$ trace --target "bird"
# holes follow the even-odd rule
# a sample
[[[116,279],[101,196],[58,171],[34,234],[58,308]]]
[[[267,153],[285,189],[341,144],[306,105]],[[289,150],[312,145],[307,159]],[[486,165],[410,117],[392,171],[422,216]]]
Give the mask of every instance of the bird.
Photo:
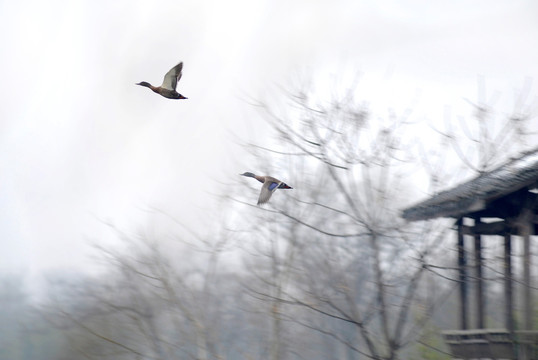
[[[144,81],[135,84],[138,85],[150,88],[153,91],[168,99],[188,99],[186,97],[176,91],[177,84],[182,76],[182,72],[183,62],[180,62],[166,73],[164,77],[162,85],[157,87],[150,84],[150,83]]]
[[[260,205],[268,202],[273,192],[277,189],[294,189],[285,183],[273,177],[269,176],[259,176],[254,174],[250,172],[246,172],[240,175],[254,178],[260,182],[263,183],[257,205]]]

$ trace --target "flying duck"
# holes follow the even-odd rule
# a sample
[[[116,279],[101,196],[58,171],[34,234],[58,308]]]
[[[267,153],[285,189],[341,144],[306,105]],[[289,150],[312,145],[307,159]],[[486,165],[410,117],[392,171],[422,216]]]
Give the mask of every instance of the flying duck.
[[[269,176],[259,176],[254,174],[250,172],[246,172],[240,175],[254,178],[260,182],[263,183],[257,205],[263,204],[269,201],[270,197],[271,197],[273,192],[277,189],[294,189],[285,183],[273,177]]]
[[[180,62],[166,73],[164,77],[163,82],[161,86],[156,87],[145,81],[135,84],[137,85],[144,86],[149,88],[156,93],[157,93],[166,98],[173,99],[188,99],[186,97],[176,91],[177,82],[178,83],[182,76],[182,72],[183,62]]]

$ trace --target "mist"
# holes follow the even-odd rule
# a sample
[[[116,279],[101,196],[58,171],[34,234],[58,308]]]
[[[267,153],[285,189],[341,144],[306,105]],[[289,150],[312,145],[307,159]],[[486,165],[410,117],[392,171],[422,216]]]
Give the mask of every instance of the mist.
[[[294,358],[294,352],[325,359],[323,347],[313,349],[304,336],[293,337],[296,348],[278,341],[315,326],[319,333],[336,331],[340,359],[374,351],[339,345],[354,342],[357,330],[337,322],[321,327],[322,319],[306,317],[302,292],[324,298],[317,284],[306,277],[307,270],[326,269],[323,285],[348,276],[344,264],[366,278],[376,274],[361,264],[378,264],[381,272],[396,253],[409,254],[398,241],[381,248],[346,241],[374,228],[378,238],[389,239],[403,236],[385,222],[399,223],[398,210],[474,174],[442,136],[452,132],[472,162],[478,157],[473,136],[481,130],[475,123],[477,107],[487,108],[492,133],[498,133],[513,114],[526,120],[513,125],[510,135],[514,146],[496,157],[492,166],[535,146],[538,48],[538,6],[531,1],[449,1],[433,5],[424,1],[377,1],[295,2],[274,1],[130,2],[24,2],[0,4],[1,76],[0,153],[0,268],[5,277],[1,292],[4,299],[30,307],[61,330],[74,325],[85,339],[84,326],[109,329],[103,309],[117,300],[140,296],[155,316],[138,334],[121,325],[127,314],[115,313],[124,354],[167,359],[176,351],[155,345],[199,326],[204,336],[175,344],[193,358]],[[143,80],[159,86],[165,73],[181,60],[185,64],[178,89],[188,100],[168,100],[134,84]],[[252,335],[252,344],[272,336],[271,345],[248,347],[223,335],[210,333],[202,299],[224,329],[240,326],[246,318],[252,328],[238,328],[238,336]],[[255,207],[262,184],[238,175],[246,171],[277,177],[295,189],[275,191],[267,207]],[[287,310],[282,299],[303,304],[294,322],[274,315]],[[79,312],[61,307],[74,304],[95,287],[96,298]],[[152,333],[151,326],[160,328],[148,348],[132,346],[140,334]],[[170,312],[193,322],[184,329],[160,319]],[[68,337],[53,343],[61,350],[47,352],[51,358],[74,346]],[[178,287],[193,295],[188,301],[171,293],[167,287]],[[367,300],[349,283],[350,294],[362,306]],[[158,278],[158,285],[135,278],[138,272]],[[425,236],[413,246],[423,251],[433,239]],[[36,356],[10,347],[14,359]],[[319,204],[349,214],[323,212]],[[444,241],[450,237],[438,226],[439,239]],[[84,314],[95,315],[91,323],[84,323]],[[110,343],[103,347],[104,354],[115,349]],[[220,307],[216,305],[220,295],[227,299]],[[152,293],[152,285],[168,291]],[[270,316],[247,317],[259,311]],[[9,343],[19,344],[14,334]],[[299,254],[309,254],[311,263]]]

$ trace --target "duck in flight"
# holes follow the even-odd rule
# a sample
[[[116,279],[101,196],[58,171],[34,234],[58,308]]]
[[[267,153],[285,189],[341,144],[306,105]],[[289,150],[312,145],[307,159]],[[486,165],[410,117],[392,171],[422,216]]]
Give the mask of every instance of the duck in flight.
[[[269,176],[259,176],[254,174],[250,172],[246,172],[240,175],[254,178],[260,182],[263,183],[257,205],[263,204],[269,201],[270,197],[271,197],[273,192],[277,189],[294,189],[285,183],[273,177]]]
[[[166,73],[164,77],[162,85],[157,87],[152,85],[149,83],[144,81],[136,84],[137,85],[144,86],[149,88],[156,93],[157,93],[166,98],[173,99],[188,99],[186,97],[176,91],[177,82],[178,83],[182,76],[182,72],[183,62],[180,62]]]

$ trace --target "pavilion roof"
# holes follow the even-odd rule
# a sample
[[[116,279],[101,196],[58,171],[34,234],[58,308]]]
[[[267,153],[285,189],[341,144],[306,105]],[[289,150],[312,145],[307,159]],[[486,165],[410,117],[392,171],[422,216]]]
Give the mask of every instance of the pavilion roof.
[[[441,217],[449,217],[458,218],[467,214],[485,209],[490,202],[536,183],[538,179],[538,147],[508,161],[491,171],[483,173],[472,179],[450,189],[441,192],[425,200],[403,210],[402,217],[407,220],[412,221],[424,220]]]

